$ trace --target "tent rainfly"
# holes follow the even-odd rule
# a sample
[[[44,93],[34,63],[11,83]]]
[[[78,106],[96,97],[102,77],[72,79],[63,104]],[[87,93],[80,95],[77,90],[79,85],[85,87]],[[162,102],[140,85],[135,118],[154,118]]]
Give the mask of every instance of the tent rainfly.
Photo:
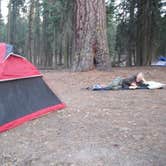
[[[166,57],[162,56],[161,55],[158,59],[158,61],[154,63],[152,63],[152,66],[157,66],[166,67]]]
[[[25,58],[12,52],[13,48],[11,45],[4,43],[0,43],[0,133],[13,128],[25,122],[41,116],[50,112],[58,110],[64,108],[65,104],[61,102],[59,98],[55,95],[47,85],[42,78],[42,75],[33,64],[32,64]]]

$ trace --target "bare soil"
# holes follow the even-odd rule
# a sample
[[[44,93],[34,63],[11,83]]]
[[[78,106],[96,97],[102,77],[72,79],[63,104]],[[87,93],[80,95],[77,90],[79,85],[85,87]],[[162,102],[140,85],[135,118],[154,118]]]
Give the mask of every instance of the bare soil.
[[[147,80],[152,80],[166,83],[166,68],[152,67],[134,67],[132,68],[113,68],[111,72],[92,71],[88,72],[76,73],[65,71],[42,71],[46,81],[53,90],[67,106],[65,109],[50,113],[42,117],[28,122],[14,129],[0,134],[0,166],[166,166],[166,89],[148,90],[130,90],[108,91],[89,91],[84,88],[97,83],[108,84],[117,76],[125,77],[140,71],[144,73]]]

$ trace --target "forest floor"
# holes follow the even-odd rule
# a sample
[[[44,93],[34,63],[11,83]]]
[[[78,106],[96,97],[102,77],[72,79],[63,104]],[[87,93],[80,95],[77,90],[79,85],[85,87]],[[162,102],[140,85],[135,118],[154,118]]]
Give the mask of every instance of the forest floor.
[[[97,83],[108,84],[117,76],[128,76],[140,71],[144,73],[147,80],[152,80],[166,83],[166,68],[152,67],[134,67],[132,68],[112,68],[111,72],[92,71],[88,72],[76,73],[65,71],[42,71],[46,81],[53,90],[67,106],[65,109],[50,113],[42,117],[28,122],[12,130],[0,134],[0,166],[166,166],[166,89],[148,90],[130,90],[108,91],[89,91],[84,88]]]

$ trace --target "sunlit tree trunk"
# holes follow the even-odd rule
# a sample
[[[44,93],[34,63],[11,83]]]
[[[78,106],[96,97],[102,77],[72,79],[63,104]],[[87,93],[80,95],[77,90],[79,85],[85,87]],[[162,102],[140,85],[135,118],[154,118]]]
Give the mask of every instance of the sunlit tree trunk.
[[[73,70],[76,71],[87,71],[96,68],[101,70],[105,70],[110,69],[111,65],[109,54],[106,31],[106,14],[105,1],[103,0],[76,0],[75,9],[76,14],[75,23],[75,40],[74,53],[74,57]]]

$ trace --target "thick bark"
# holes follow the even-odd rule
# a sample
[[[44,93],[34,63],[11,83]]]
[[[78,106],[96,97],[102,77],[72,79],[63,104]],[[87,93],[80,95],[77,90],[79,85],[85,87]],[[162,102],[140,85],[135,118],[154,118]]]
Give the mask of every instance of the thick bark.
[[[75,29],[75,40],[74,53],[74,57],[73,70],[76,71],[87,71],[92,69],[96,67],[98,69],[108,69],[111,67],[111,63],[109,57],[109,53],[107,40],[106,29],[106,16],[105,1],[103,0],[76,0],[76,13],[75,24],[76,22]]]
[[[137,41],[136,48],[137,46],[136,55],[137,55],[136,59],[137,65],[150,65],[151,63],[151,61],[156,52],[156,44],[157,28],[158,26],[156,22],[158,22],[159,10],[158,6],[159,0],[153,0],[149,1],[139,0],[138,3],[138,11],[137,30],[137,38],[136,43]]]

